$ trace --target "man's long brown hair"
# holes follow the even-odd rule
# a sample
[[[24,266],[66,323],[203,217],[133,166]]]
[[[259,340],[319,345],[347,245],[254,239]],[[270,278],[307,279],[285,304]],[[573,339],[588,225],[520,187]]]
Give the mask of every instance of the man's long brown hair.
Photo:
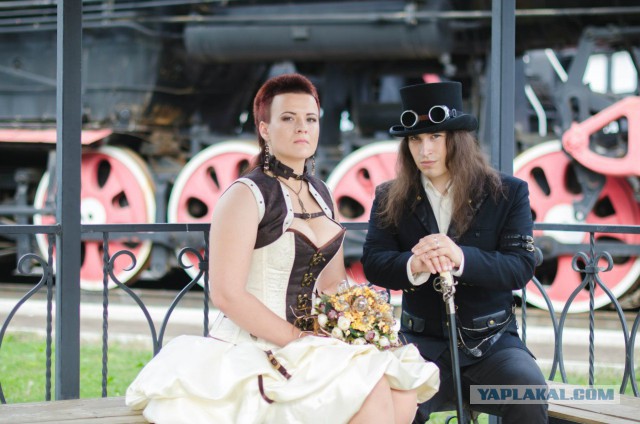
[[[457,236],[464,234],[471,224],[475,208],[485,193],[496,199],[504,194],[500,177],[497,171],[493,169],[474,136],[469,131],[453,131],[446,133],[446,167],[450,172],[453,191],[451,225]],[[421,190],[421,174],[411,154],[408,144],[408,138],[404,137],[400,144],[396,167],[397,177],[389,183],[388,189],[381,199],[381,203],[377,212],[379,220],[383,227],[398,227],[408,205],[412,210],[417,202],[417,197]]]

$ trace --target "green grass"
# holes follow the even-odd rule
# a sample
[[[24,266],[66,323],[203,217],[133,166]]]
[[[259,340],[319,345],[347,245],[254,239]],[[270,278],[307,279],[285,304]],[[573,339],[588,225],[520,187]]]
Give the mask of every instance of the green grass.
[[[622,382],[623,371],[616,371],[609,369],[600,370],[596,369],[594,375],[594,386],[603,385],[611,385],[616,387],[616,391],[618,391]],[[581,385],[588,386],[588,374],[577,374],[567,373],[567,379],[569,384]],[[634,396],[630,380],[628,381],[625,390],[625,395]],[[561,382],[562,380],[558,369],[552,381]],[[638,382],[637,377],[640,376],[640,368],[635,368],[636,378],[636,383],[640,388],[640,382]],[[549,376],[549,370],[542,370],[545,376]]]
[[[44,339],[33,335],[15,334],[6,334],[0,349],[0,381],[7,403],[45,401],[45,377],[46,343]],[[110,343],[108,352],[109,358],[108,367],[107,392],[109,396],[120,396],[124,395],[128,386],[142,368],[152,357],[151,347],[145,347],[139,344],[132,344]],[[81,342],[80,383],[80,398],[93,398],[102,396],[102,356],[101,343],[88,342]],[[55,360],[52,355],[52,364],[51,395],[55,398]]]

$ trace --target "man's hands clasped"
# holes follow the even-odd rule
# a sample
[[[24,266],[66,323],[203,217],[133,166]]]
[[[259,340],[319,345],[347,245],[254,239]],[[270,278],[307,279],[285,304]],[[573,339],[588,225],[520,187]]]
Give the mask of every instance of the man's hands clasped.
[[[463,256],[462,249],[445,234],[431,234],[420,239],[419,241],[412,249],[413,256],[411,264],[411,270],[414,274],[426,272],[427,273],[436,274],[447,271],[452,271],[460,266]]]

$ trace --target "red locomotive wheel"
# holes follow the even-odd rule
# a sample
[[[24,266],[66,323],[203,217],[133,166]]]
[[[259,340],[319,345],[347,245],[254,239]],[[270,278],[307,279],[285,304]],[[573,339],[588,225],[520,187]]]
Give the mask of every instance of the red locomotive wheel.
[[[627,180],[621,177],[607,176],[605,185],[593,210],[582,220],[576,220],[573,202],[582,197],[572,171],[569,158],[561,149],[561,144],[556,141],[541,144],[524,152],[514,160],[514,175],[528,182],[529,187],[531,206],[535,221],[544,223],[618,225],[637,225],[640,221],[640,207],[634,199],[633,192]],[[581,282],[584,275],[572,270],[572,255],[561,255],[557,258],[546,260],[536,269],[536,275],[545,288],[556,311],[561,311],[570,295]],[[601,279],[618,299],[636,282],[640,274],[640,257],[619,256],[614,258],[614,266],[611,271],[598,274]],[[534,236],[548,236],[560,243],[589,243],[589,233],[557,231],[535,232]],[[596,240],[629,244],[639,244],[640,235],[628,234],[603,234],[595,233]],[[574,300],[569,311],[574,313],[588,311],[589,307],[589,294],[585,289]],[[534,285],[530,284],[527,288],[527,301],[540,308],[547,309],[544,299]],[[611,301],[601,289],[597,288],[595,296],[595,308],[602,307]]]
[[[154,223],[156,206],[151,175],[147,166],[137,154],[127,149],[110,146],[104,146],[97,150],[83,153],[81,161],[81,219],[83,224],[121,224]],[[126,256],[120,256],[114,265],[114,273],[119,281],[126,284],[134,279],[143,269],[150,255],[152,243],[131,237],[125,240],[111,240],[108,244],[110,256],[121,250],[127,250],[133,253],[136,258],[136,265],[130,270],[130,259]],[[103,241],[83,241],[80,277],[81,288],[87,290],[103,290]],[[34,204],[36,208],[43,208],[47,200],[49,185],[49,174],[45,172],[37,189]],[[55,223],[55,217],[50,215],[34,215],[34,225],[47,225]],[[46,236],[38,235],[36,239],[43,256],[47,255],[48,243]],[[107,287],[112,288],[117,284],[110,280]]]
[[[210,223],[212,212],[218,200],[222,194],[248,167],[252,158],[258,154],[259,150],[255,142],[239,141],[226,141],[208,147],[196,154],[183,168],[177,177],[170,196],[168,206],[168,223]],[[187,252],[184,256],[183,262],[191,267],[186,269],[187,274],[192,278],[197,276],[199,270],[195,265],[198,261],[194,254]],[[203,286],[202,278],[197,282]],[[201,247],[201,255],[204,255],[204,251]]]

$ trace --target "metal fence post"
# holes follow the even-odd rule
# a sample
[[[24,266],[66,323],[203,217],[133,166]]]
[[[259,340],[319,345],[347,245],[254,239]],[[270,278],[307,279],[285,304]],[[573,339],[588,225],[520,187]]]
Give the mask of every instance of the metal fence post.
[[[514,143],[514,110],[515,88],[515,0],[492,0],[491,64],[490,93],[490,112],[491,158],[493,166],[499,170],[508,174],[513,174]],[[501,418],[496,416],[489,416],[489,424],[497,424],[501,423]]]
[[[515,46],[515,0],[492,0],[491,62],[490,93],[490,117],[491,159],[494,167],[508,174],[513,174],[514,141]]]
[[[56,272],[55,379],[55,396],[57,400],[79,398],[80,350],[80,290],[81,230],[80,197],[81,131],[81,57],[82,35],[82,0],[59,0],[57,8],[57,100],[56,109],[57,131],[56,154],[56,178],[58,185],[56,196],[56,219],[62,228],[56,239]]]

